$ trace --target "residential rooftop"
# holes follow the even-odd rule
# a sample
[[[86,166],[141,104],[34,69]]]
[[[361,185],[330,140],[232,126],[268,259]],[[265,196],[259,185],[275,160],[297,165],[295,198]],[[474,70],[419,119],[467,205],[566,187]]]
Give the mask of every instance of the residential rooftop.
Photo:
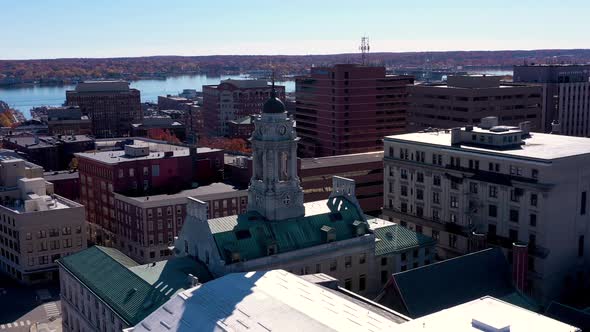
[[[211,276],[205,266],[198,262],[189,258],[173,258],[169,260],[141,265],[119,251],[112,248],[94,246],[87,249],[60,259],[58,264],[80,281],[87,288],[114,310],[117,315],[130,325],[136,324],[176,294],[194,286],[189,280],[189,274],[197,277],[200,283],[210,281]]]
[[[530,133],[530,137],[523,138],[521,145],[510,147],[512,148],[499,149],[487,146],[479,146],[475,144],[466,144],[466,143],[455,145],[451,144],[452,130],[435,130],[428,132],[421,132],[389,136],[385,137],[385,142],[392,142],[414,144],[447,150],[469,152],[480,154],[487,154],[507,157],[540,161],[549,161],[557,159],[589,154],[590,152],[590,138],[575,137],[551,134],[537,133]],[[497,134],[489,130],[481,129],[474,127],[474,133],[484,133],[492,135]],[[461,130],[466,130],[464,126]]]
[[[273,270],[230,274],[178,294],[132,329],[137,332],[147,332],[165,328],[179,332],[190,331],[259,331],[263,332],[276,331],[396,331],[405,320],[401,315],[395,320],[375,312],[330,290],[283,270]]]
[[[497,299],[489,296],[485,296],[478,299],[446,309],[437,312],[402,324],[398,330],[403,332],[438,331],[471,332],[479,331],[518,332],[533,331],[540,332],[544,331],[559,332],[573,332],[582,330],[575,327]]]

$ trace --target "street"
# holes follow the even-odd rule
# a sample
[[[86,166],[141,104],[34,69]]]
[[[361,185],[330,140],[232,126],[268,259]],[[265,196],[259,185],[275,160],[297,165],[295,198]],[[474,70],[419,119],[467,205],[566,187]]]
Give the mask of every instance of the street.
[[[59,289],[58,284],[46,284],[31,286],[27,286],[19,284],[7,278],[6,276],[0,275],[0,332],[21,332],[29,331],[31,326],[37,323],[45,323],[58,317],[61,311],[59,297]]]

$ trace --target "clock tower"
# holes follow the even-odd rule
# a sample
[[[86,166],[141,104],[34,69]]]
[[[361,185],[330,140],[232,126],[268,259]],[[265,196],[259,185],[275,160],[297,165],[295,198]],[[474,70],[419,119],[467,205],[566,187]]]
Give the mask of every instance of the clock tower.
[[[262,114],[254,119],[255,129],[250,140],[252,145],[253,167],[253,173],[248,191],[248,211],[256,211],[270,221],[282,220],[301,217],[305,215],[305,211],[303,203],[303,193],[297,173],[297,146],[299,139],[296,135],[293,118],[287,115],[284,104],[276,95],[273,78],[271,97],[264,104]]]

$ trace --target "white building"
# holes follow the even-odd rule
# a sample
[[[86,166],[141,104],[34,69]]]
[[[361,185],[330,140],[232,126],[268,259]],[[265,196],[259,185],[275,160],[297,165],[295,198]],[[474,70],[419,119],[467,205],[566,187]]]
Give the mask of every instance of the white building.
[[[57,267],[55,260],[86,248],[86,232],[83,206],[53,193],[53,185],[43,180],[43,168],[18,158],[12,151],[2,150],[0,156],[0,270],[20,282],[31,283],[48,280],[57,280]]]
[[[536,298],[545,301],[583,285],[588,275],[590,247],[584,243],[589,231],[588,193],[590,189],[590,168],[584,166],[590,163],[590,139],[527,132],[529,128],[525,122],[519,127],[497,126],[497,118],[484,118],[480,126],[385,137],[384,178],[384,217],[438,240],[438,254],[442,259],[478,250],[489,245],[497,245],[505,248],[511,259],[513,243],[528,244],[528,258],[520,264],[529,270],[525,291]]]
[[[474,331],[501,332],[581,332],[578,328],[508,303],[487,296],[434,313],[402,324],[397,331],[404,332],[428,332],[439,331],[470,332]]]
[[[268,271],[234,273],[179,293],[134,327],[125,331],[145,332],[165,330],[182,331],[308,331],[396,331],[408,318],[353,294],[328,288],[282,270]]]

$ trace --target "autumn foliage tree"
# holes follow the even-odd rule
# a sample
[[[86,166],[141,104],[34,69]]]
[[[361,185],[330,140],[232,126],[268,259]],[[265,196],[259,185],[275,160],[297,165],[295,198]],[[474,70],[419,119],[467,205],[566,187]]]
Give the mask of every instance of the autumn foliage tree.
[[[199,147],[205,147],[221,149],[228,151],[249,154],[252,152],[247,141],[243,139],[239,138],[213,137],[201,136],[199,140]]]
[[[153,139],[164,141],[170,143],[181,143],[181,141],[172,133],[168,130],[163,129],[159,128],[154,128],[152,129],[148,129],[147,133],[147,137]]]

